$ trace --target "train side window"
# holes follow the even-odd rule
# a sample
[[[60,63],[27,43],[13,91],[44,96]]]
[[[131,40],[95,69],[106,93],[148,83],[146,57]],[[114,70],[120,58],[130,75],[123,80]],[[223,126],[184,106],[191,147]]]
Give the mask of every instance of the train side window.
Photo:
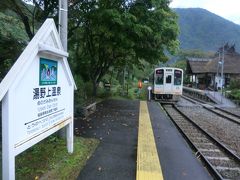
[[[172,82],[172,76],[171,75],[167,75],[166,79],[166,83],[168,83],[168,84]]]
[[[160,85],[164,84],[163,83],[163,81],[164,71],[162,69],[158,69],[157,71],[156,69],[156,73],[155,84]]]
[[[182,79],[182,71],[178,70],[175,70],[174,73],[174,85],[181,85]]]

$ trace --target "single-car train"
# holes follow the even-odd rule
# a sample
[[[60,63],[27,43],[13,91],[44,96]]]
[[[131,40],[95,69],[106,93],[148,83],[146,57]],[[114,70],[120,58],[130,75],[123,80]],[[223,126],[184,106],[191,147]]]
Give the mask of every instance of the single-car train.
[[[158,68],[155,68],[154,72],[153,72],[151,80],[152,82],[152,87],[151,94],[153,99],[158,100],[178,101],[179,100],[181,95],[182,95],[183,81],[183,70],[178,68],[166,67],[162,67]]]

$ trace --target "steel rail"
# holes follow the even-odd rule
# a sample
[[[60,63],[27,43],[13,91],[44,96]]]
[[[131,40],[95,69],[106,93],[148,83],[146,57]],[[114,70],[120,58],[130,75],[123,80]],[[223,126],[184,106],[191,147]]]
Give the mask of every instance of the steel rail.
[[[191,102],[196,101],[193,103],[198,103],[196,102],[201,103],[209,103],[209,102],[196,98],[189,95],[182,95],[182,98],[183,96],[186,100],[186,96],[188,98],[190,98],[194,100]]]
[[[213,175],[215,179],[221,180],[223,179],[219,172],[214,168],[211,164],[198,149],[193,143],[190,139],[184,132],[178,124],[174,121],[172,117],[165,109],[165,107],[163,107],[163,108],[170,118],[180,132],[187,141],[188,143],[191,147],[196,153],[194,154],[198,155],[197,157],[201,159],[206,166],[208,167],[208,171]]]
[[[196,104],[200,104],[200,105],[204,104],[208,104],[212,106],[214,105],[210,104],[209,103],[209,102],[198,99],[190,96],[182,95],[181,97],[184,99]]]
[[[233,151],[228,148],[218,140],[211,135],[202,128],[197,124],[189,118],[175,106],[174,107],[175,109],[190,122],[201,131],[208,137],[213,141],[218,144],[221,148],[225,150],[225,152],[234,157],[235,160],[239,162],[240,165],[240,157],[233,152]]]
[[[207,110],[216,114],[219,116],[229,120],[229,121],[233,121],[231,122],[238,124],[236,125],[240,125],[240,118],[239,120],[239,121],[236,120],[231,118],[231,117],[228,116],[215,111],[212,109],[208,107],[200,102],[196,102],[196,101],[188,97],[182,96],[183,99],[184,97],[184,99],[197,104],[197,103]],[[213,105],[214,109],[222,111],[222,112],[232,116],[239,119],[240,117],[240,116],[230,112],[218,107],[214,106]]]
[[[238,122],[237,120],[231,118],[231,117],[228,116],[220,113],[216,111],[215,110],[205,106],[202,107],[206,109],[207,109],[207,110],[216,114],[219,116],[229,120],[230,121],[239,125],[240,125],[240,118]],[[224,113],[226,113],[227,115],[227,113],[223,111],[221,110],[223,109],[218,109]],[[230,115],[234,116],[235,115],[229,114]]]
[[[230,115],[235,116],[235,117],[240,118],[240,115],[230,112],[229,111],[222,108],[218,107],[215,106],[215,108],[220,110]]]
[[[175,106],[172,106],[172,108],[176,110],[181,116],[189,122],[202,133],[211,141],[217,146],[225,152],[228,156],[232,157],[239,166],[240,166],[240,157],[236,155],[233,151],[228,148],[204,130],[198,125],[194,122],[187,116],[182,112]],[[216,179],[223,179],[222,175],[215,169],[212,165],[198,149],[190,139],[183,131],[179,125],[175,122],[174,117],[168,113],[164,106],[163,107],[165,111],[169,116],[172,120],[172,121],[180,131],[186,139],[190,144],[191,146],[199,155],[204,162],[210,169],[209,169],[212,173]]]

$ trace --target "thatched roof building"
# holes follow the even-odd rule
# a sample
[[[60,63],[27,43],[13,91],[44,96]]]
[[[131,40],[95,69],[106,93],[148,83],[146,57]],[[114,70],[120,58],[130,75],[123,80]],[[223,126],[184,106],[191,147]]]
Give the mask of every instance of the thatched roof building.
[[[219,83],[219,77],[216,81],[216,76],[220,77],[219,76],[221,72],[221,65],[222,59],[224,59],[224,63],[223,70],[224,78],[223,83],[227,85],[229,83],[230,79],[240,79],[240,54],[239,54],[235,52],[235,47],[233,46],[229,46],[227,43],[224,47],[224,58],[222,54],[223,48],[220,48],[219,50],[214,57],[210,59],[192,58],[188,58],[187,61],[187,66],[186,73],[190,75],[195,76],[201,83],[206,85],[206,87],[213,85],[217,82]],[[219,57],[219,52],[222,52],[220,53],[221,57]]]
[[[207,64],[208,64],[210,60],[208,59],[191,58],[190,58],[188,58],[187,63],[187,74],[199,74],[208,72],[207,68]]]
[[[226,74],[240,74],[240,55],[236,53],[232,54],[225,54],[224,57],[224,64],[223,73]],[[208,62],[206,66],[208,72],[215,73],[217,72],[218,63],[219,61],[219,57],[215,57],[215,58]]]
[[[219,62],[221,62],[221,60],[219,60],[219,57],[215,57],[211,59],[196,59],[188,58],[187,63],[187,73],[189,74],[193,74],[212,73],[217,73],[217,68],[221,66],[222,65],[218,65]],[[229,74],[240,74],[240,55],[235,53],[236,54],[225,54],[224,59],[224,67],[223,72]]]

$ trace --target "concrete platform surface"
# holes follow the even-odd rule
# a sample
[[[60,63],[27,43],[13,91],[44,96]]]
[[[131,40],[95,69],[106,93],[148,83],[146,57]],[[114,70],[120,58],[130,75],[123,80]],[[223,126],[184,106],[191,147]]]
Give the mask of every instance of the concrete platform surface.
[[[137,140],[139,110],[139,101],[117,100],[107,100],[97,105],[97,111],[93,114],[87,119],[75,122],[75,127],[78,127],[82,133],[81,136],[86,137],[97,138],[100,140],[100,144],[96,150],[93,155],[88,161],[86,165],[79,175],[77,179],[80,180],[131,180],[136,179]]]
[[[81,132],[81,136],[86,137],[97,138],[100,140],[100,144],[79,175],[77,179],[80,180],[136,180],[137,164],[137,147],[138,139],[139,111],[140,105],[139,101],[123,100],[107,100],[97,105],[97,111],[88,118],[83,120],[75,121],[75,125]],[[144,132],[144,126],[150,127],[150,120],[154,136],[158,155],[163,176],[163,179],[168,180],[207,180],[212,178],[207,171],[196,157],[186,142],[171,121],[161,109],[157,103],[153,101],[148,103],[148,108],[148,112],[144,109],[142,114],[145,116],[142,126]],[[149,143],[145,140],[141,142]],[[148,113],[149,111],[150,119],[148,117]],[[146,146],[143,146],[143,151]],[[144,121],[148,119],[148,122]],[[146,134],[151,134],[150,132]]]

